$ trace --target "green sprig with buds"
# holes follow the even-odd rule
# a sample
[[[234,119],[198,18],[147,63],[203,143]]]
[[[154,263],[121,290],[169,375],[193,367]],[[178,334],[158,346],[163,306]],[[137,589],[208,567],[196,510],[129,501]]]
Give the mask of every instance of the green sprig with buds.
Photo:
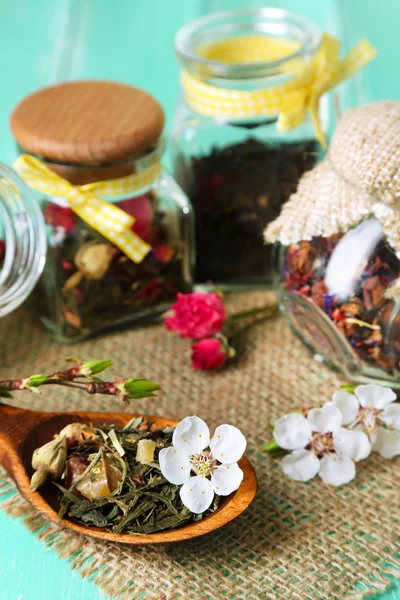
[[[113,365],[112,360],[97,360],[83,361],[76,357],[68,357],[67,360],[75,365],[63,371],[58,371],[50,375],[35,374],[23,379],[0,381],[0,397],[10,397],[12,391],[28,391],[39,394],[39,388],[44,385],[58,385],[80,389],[91,395],[100,394],[117,396],[126,401],[154,396],[154,392],[161,388],[158,384],[143,378],[130,378],[113,381],[104,381],[97,375]]]

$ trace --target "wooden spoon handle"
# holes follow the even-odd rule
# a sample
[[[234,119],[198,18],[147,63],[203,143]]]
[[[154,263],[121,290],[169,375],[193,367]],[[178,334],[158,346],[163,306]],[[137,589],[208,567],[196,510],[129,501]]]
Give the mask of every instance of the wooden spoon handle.
[[[17,450],[23,437],[24,438],[26,431],[31,427],[32,417],[36,420],[38,413],[33,411],[21,409],[0,403],[0,463],[13,478],[14,475],[12,466],[17,458]]]

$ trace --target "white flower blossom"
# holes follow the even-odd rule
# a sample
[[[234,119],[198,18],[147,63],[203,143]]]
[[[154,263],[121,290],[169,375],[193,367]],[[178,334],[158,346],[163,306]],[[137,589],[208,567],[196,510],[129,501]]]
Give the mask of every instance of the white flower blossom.
[[[338,391],[334,396],[333,401],[340,410],[348,415],[348,424],[351,429],[365,432],[371,441],[373,450],[378,452],[383,458],[391,458],[400,454],[400,404],[393,404],[397,397],[393,390],[385,387],[373,384],[356,386],[353,394],[343,390]]]
[[[350,482],[355,476],[355,463],[367,457],[371,451],[371,445],[366,434],[362,431],[354,431],[344,428],[356,414],[355,407],[358,403],[357,399],[347,399],[344,403],[341,396],[334,398],[332,402],[327,402],[323,407],[310,410],[306,417],[298,413],[288,414],[277,420],[274,427],[274,437],[280,448],[293,451],[282,459],[282,469],[285,474],[296,481],[308,481],[318,474],[325,483],[337,486]]]
[[[214,498],[214,494],[225,496],[238,489],[243,479],[243,473],[237,463],[244,453],[246,446],[246,440],[240,430],[233,426],[225,424],[218,426],[211,440],[209,428],[203,420],[196,416],[184,418],[175,428],[172,439],[172,446],[161,450],[159,454],[159,461],[162,474],[170,482],[176,485],[181,485],[180,496],[183,503],[190,511],[197,514],[202,513],[209,508]]]

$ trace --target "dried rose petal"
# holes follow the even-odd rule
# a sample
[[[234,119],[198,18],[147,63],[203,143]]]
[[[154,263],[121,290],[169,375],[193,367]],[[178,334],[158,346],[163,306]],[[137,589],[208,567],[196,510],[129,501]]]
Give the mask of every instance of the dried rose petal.
[[[317,254],[313,246],[308,242],[302,242],[301,245],[296,245],[296,250],[289,251],[287,261],[289,272],[295,272],[300,274],[304,274],[311,271],[314,263],[317,257]]]
[[[135,222],[132,229],[136,234],[146,241],[147,241],[151,233],[153,214],[153,208],[151,198],[147,195],[143,195],[138,197],[125,200],[118,203],[117,206],[135,218]]]
[[[166,263],[170,262],[174,255],[174,249],[170,247],[170,246],[166,244],[156,246],[153,250],[153,253],[156,259],[161,262],[166,264]]]
[[[369,310],[378,306],[379,306],[384,298],[385,290],[378,276],[374,276],[364,282],[363,287],[363,298],[366,308]]]
[[[66,489],[70,489],[77,479],[83,474],[87,467],[89,463],[87,458],[83,456],[73,456],[67,460],[67,469],[66,474],[65,485]]]
[[[64,317],[69,324],[73,327],[79,329],[81,326],[81,318],[80,316],[73,313],[64,307],[62,310]]]
[[[311,295],[314,302],[322,309],[324,308],[325,299],[325,295],[329,292],[323,280],[314,284],[311,289]]]
[[[47,223],[52,225],[55,228],[60,227],[66,231],[64,232],[71,233],[75,229],[77,218],[74,212],[68,207],[64,207],[54,203],[49,202],[47,205],[44,212],[45,219]]]

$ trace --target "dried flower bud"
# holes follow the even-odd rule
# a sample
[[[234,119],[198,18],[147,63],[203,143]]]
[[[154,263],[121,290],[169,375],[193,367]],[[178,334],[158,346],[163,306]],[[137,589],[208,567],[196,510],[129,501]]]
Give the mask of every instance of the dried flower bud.
[[[136,458],[137,461],[142,464],[149,464],[153,462],[154,458],[154,454],[156,446],[156,443],[151,440],[143,439],[139,440],[137,449]]]
[[[81,423],[71,423],[62,429],[59,434],[60,437],[65,437],[69,445],[71,445],[71,442],[76,441],[76,443],[80,443],[89,437],[93,437],[93,433],[89,426],[85,424]]]
[[[75,264],[78,270],[89,279],[102,279],[109,267],[117,251],[111,244],[104,242],[100,243],[94,242],[89,242],[81,247],[75,255]]]
[[[57,479],[62,473],[65,467],[67,452],[67,439],[58,435],[52,440],[43,446],[34,451],[32,459],[32,467],[36,470],[31,479],[31,488],[34,492],[49,479]]]

